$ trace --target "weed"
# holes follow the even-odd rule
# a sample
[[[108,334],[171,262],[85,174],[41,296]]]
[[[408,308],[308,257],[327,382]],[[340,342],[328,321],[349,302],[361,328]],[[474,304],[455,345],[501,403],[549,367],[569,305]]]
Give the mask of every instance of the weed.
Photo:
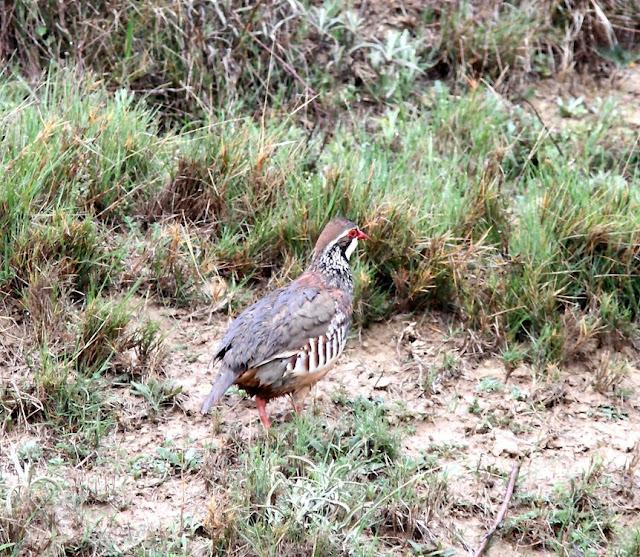
[[[596,553],[604,548],[613,533],[614,523],[604,504],[597,495],[604,481],[601,463],[594,462],[582,475],[566,485],[558,487],[552,495],[545,497],[534,497],[527,503],[532,507],[517,516],[507,519],[503,536],[516,538],[519,542],[546,549],[555,550],[562,553],[577,551],[587,554]]]
[[[441,384],[448,379],[454,378],[459,375],[461,367],[461,361],[458,355],[452,352],[443,351],[441,361],[429,367],[428,374],[424,379],[422,387],[427,394],[437,393]]]
[[[637,526],[628,530],[621,544],[615,550],[613,554],[616,557],[634,557],[640,554],[640,530]]]
[[[398,439],[390,430],[380,405],[357,399],[334,430],[323,430],[315,417],[300,417],[249,447],[241,455],[237,475],[239,484],[227,492],[227,506],[234,508],[234,516],[219,514],[217,503],[207,523],[217,525],[218,543],[229,550],[240,539],[255,551],[277,554],[282,551],[308,551],[307,540],[311,539],[328,551],[339,551],[343,544],[365,546],[370,551],[381,550],[379,543],[368,537],[367,532],[382,536],[394,545],[402,545],[406,539],[419,543],[430,539],[429,520],[445,502],[447,482],[434,471],[433,465],[407,459],[399,454],[397,448]],[[276,539],[273,535],[274,528],[281,532]],[[224,519],[231,521],[223,526],[220,521]]]
[[[87,376],[105,371],[111,363],[112,359],[127,348],[128,340],[125,333],[132,316],[128,307],[128,302],[126,298],[120,302],[106,301],[99,296],[89,301],[82,317],[77,337],[75,353],[73,358],[77,371]]]
[[[155,455],[142,455],[129,462],[129,469],[135,479],[137,479],[143,476],[148,476],[157,477],[162,482],[172,475],[177,474],[193,473],[200,468],[202,459],[201,455],[195,448],[182,449],[174,447],[171,442],[167,442],[162,446],[157,448]]]
[[[560,115],[564,118],[579,118],[589,113],[584,105],[584,99],[582,96],[577,98],[572,98],[565,100],[558,98],[557,100],[557,104],[559,108]]]
[[[46,476],[36,475],[33,467],[28,463],[21,465],[15,453],[13,459],[13,466],[18,478],[17,484],[3,491],[1,500],[3,504],[0,513],[0,546],[6,555],[17,556],[29,552],[42,553],[50,542],[42,533],[48,531],[53,524],[54,509],[61,487],[52,479]]]
[[[511,395],[514,400],[519,401],[525,401],[529,398],[529,394],[526,392],[521,391],[519,388],[515,387],[514,386],[511,390]]]
[[[501,381],[494,377],[484,377],[479,383],[477,389],[480,392],[488,393],[501,392],[504,387]]]
[[[192,448],[184,450],[175,449],[170,445],[157,448],[157,456],[169,465],[175,470],[180,473],[187,472],[192,472],[199,469],[201,462],[201,456],[198,451]]]
[[[504,364],[507,371],[507,378],[513,370],[525,361],[526,357],[526,353],[523,347],[517,346],[515,347],[507,347],[501,352],[500,357]]]
[[[164,344],[164,339],[158,323],[150,319],[146,319],[132,329],[129,338],[129,343],[133,348],[136,357],[136,361],[133,367],[150,371],[154,371],[161,366],[163,360],[165,355]]]
[[[201,269],[206,252],[206,244],[196,236],[192,236],[188,230],[178,225],[173,225],[167,228],[153,227],[150,240],[145,246],[141,256],[142,264],[147,270],[147,281],[163,302],[184,305],[194,304],[202,297],[200,287],[204,281]]]
[[[628,362],[618,356],[612,356],[609,352],[605,352],[602,356],[599,366],[595,368],[593,383],[595,389],[602,394],[606,394],[616,392],[621,382],[630,372],[630,367]]]
[[[36,440],[27,440],[18,447],[16,453],[17,458],[21,461],[37,462],[42,458],[43,454],[43,449],[40,443]]]
[[[628,412],[625,410],[618,407],[606,405],[598,405],[596,409],[596,415],[599,415],[611,421],[616,421],[623,420],[628,418]]]
[[[481,415],[482,413],[482,409],[480,405],[479,401],[480,400],[476,397],[475,396],[471,404],[469,405],[468,410],[469,413],[475,415]]]
[[[165,381],[160,381],[154,378],[149,378],[146,383],[139,383],[131,380],[131,387],[133,393],[143,397],[150,407],[153,412],[157,414],[163,406],[171,406],[175,403],[176,397],[181,394],[182,390],[180,386],[169,380]]]
[[[183,557],[194,554],[211,554],[211,543],[201,536],[202,525],[197,519],[190,515],[185,515],[179,523],[172,524],[164,528],[159,528],[151,530],[132,555],[139,557]]]

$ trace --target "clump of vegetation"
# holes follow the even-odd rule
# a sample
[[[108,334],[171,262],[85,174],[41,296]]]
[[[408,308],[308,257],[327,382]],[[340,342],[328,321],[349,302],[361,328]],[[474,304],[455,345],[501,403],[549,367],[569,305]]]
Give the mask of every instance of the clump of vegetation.
[[[314,2],[274,0],[222,5],[121,0],[111,1],[107,11],[99,1],[67,1],[64,11],[45,1],[18,3],[9,11],[0,36],[0,59],[16,61],[27,76],[39,75],[53,59],[92,70],[114,89],[125,87],[142,95],[172,121],[185,122],[185,115],[213,114],[220,106],[258,107],[266,98],[270,105],[304,105],[307,116],[319,116],[352,102],[387,103],[418,96],[429,78],[452,76],[459,82],[488,78],[497,87],[512,87],[533,76],[544,76],[577,68],[601,71],[633,61],[637,47],[640,13],[629,3],[607,0],[594,4],[586,0],[545,3],[504,1],[412,3],[398,11],[382,2],[364,6],[326,0]]]
[[[26,303],[51,328],[66,298],[90,312],[90,292],[128,283],[137,289],[147,284],[165,303],[187,305],[206,300],[202,287],[210,280],[226,280],[230,285],[284,280],[304,268],[312,243],[326,221],[336,213],[346,214],[363,226],[372,238],[356,265],[356,322],[362,325],[395,312],[437,307],[455,311],[474,328],[491,334],[491,349],[530,341],[529,360],[540,365],[582,354],[590,346],[631,330],[640,298],[638,258],[640,199],[630,184],[639,170],[628,159],[612,169],[593,148],[607,133],[608,110],[593,127],[575,128],[560,152],[553,138],[542,138],[540,121],[488,90],[479,89],[455,99],[443,84],[435,84],[420,112],[408,105],[387,111],[367,124],[338,127],[331,138],[309,138],[292,122],[226,120],[193,133],[157,136],[152,114],[123,95],[112,97],[91,82],[61,86],[68,73],[55,74],[33,94],[9,81],[3,86],[9,94],[3,124],[7,131],[4,151],[8,176],[0,216],[9,233],[4,235],[3,288],[12,293],[24,290],[30,297]],[[78,351],[78,364],[91,367],[108,359],[84,330]],[[59,124],[48,124],[31,114],[37,101],[40,111],[56,112]],[[54,296],[46,311],[33,296],[37,288]],[[77,170],[78,158],[110,175]],[[572,153],[574,165],[565,166],[566,151]],[[24,148],[41,154],[27,158]],[[42,286],[53,277],[54,289]],[[128,142],[136,148],[118,150]]]
[[[559,486],[553,494],[547,497],[521,498],[526,507],[523,512],[507,520],[502,536],[515,539],[520,544],[559,552],[578,551],[586,554],[605,550],[615,530],[616,525],[610,512],[599,493],[604,481],[602,465],[598,463],[593,463],[582,476],[565,486]]]
[[[3,254],[0,272],[0,288],[18,292],[29,278],[32,282],[47,269],[55,273],[61,282],[68,280],[71,288],[81,294],[104,287],[118,275],[124,254],[114,240],[112,223],[129,213],[136,199],[145,196],[140,182],[154,179],[150,174],[157,161],[156,147],[163,142],[153,134],[152,116],[148,111],[134,105],[132,97],[123,92],[107,97],[103,89],[77,85],[77,76],[66,72],[47,77],[35,91],[17,79],[3,78],[0,88],[3,99],[0,124],[4,140],[1,155],[0,226],[4,232],[0,239],[0,249]]]
[[[116,405],[105,389],[110,381],[104,374],[124,371],[131,377],[141,375],[158,367],[162,354],[162,343],[158,329],[151,322],[133,323],[127,298],[117,302],[105,300],[98,296],[90,300],[84,308],[68,307],[70,313],[61,324],[66,334],[48,343],[52,330],[44,329],[47,334],[43,339],[25,337],[26,355],[25,367],[19,377],[0,391],[0,403],[4,413],[2,427],[8,429],[18,424],[42,424],[56,434],[56,448],[74,459],[83,459],[92,455],[102,439],[114,425]],[[167,392],[159,403],[178,394]]]
[[[436,471],[433,462],[407,459],[399,453],[399,436],[389,427],[383,406],[359,398],[352,403],[335,429],[324,429],[316,417],[300,417],[271,435],[263,437],[244,449],[235,472],[236,480],[226,494],[216,492],[205,525],[220,550],[231,551],[239,543],[248,544],[252,552],[272,554],[294,554],[321,547],[328,552],[339,551],[344,547],[359,547],[363,555],[385,551],[391,547],[422,546],[434,551],[440,547],[433,535],[431,521],[447,502],[446,479]],[[234,508],[233,514],[223,513],[223,508]],[[217,488],[217,482],[212,478],[212,488]]]
[[[53,480],[46,476],[40,476],[36,474],[29,463],[21,464],[14,453],[13,458],[13,465],[19,478],[19,483],[11,488],[4,486],[0,475],[0,500],[3,504],[0,513],[0,547],[5,555],[20,555],[22,551],[44,552],[51,543],[51,539],[56,533],[51,531],[52,536],[42,536],[41,533],[56,528],[55,509],[61,487]]]

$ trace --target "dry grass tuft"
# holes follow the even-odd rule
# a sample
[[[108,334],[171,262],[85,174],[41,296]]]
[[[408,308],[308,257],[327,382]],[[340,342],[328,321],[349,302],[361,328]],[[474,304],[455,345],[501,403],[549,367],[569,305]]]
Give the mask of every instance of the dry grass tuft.
[[[631,371],[631,367],[626,359],[617,354],[613,354],[608,350],[602,352],[599,363],[595,368],[593,382],[594,389],[600,393],[605,394],[614,394],[624,379],[628,376]]]
[[[224,184],[217,180],[217,173],[214,168],[206,165],[201,161],[180,159],[176,174],[152,202],[149,212],[150,222],[161,219],[175,219],[195,225],[205,225],[225,220],[225,197]]]

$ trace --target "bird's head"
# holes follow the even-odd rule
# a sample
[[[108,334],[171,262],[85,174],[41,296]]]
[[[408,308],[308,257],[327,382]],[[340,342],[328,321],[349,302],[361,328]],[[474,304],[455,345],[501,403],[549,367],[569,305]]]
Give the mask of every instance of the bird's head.
[[[358,241],[370,239],[357,225],[345,218],[341,217],[336,217],[327,224],[318,238],[314,249],[313,256],[314,260],[336,247],[340,249],[345,258],[349,259],[357,247]]]

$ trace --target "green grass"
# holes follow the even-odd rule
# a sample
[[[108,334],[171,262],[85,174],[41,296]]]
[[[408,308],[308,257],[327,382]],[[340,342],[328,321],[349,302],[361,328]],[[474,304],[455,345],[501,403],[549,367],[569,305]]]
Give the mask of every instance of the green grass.
[[[558,485],[553,493],[545,497],[529,498],[526,494],[521,497],[521,504],[529,508],[506,521],[503,535],[507,537],[517,539],[519,543],[554,551],[559,555],[566,555],[576,551],[586,555],[597,555],[607,549],[614,534],[619,527],[603,494],[610,479],[603,475],[603,469],[600,463],[594,462],[583,474],[566,485]],[[631,535],[614,554],[628,555],[635,542]]]
[[[269,105],[306,106],[305,111],[310,117],[359,104],[386,104],[419,97],[428,79],[447,77],[459,85],[485,78],[502,90],[523,90],[531,78],[551,75],[574,68],[607,74],[615,65],[624,66],[637,58],[639,11],[628,3],[611,0],[600,1],[597,12],[589,2],[556,2],[549,5],[522,1],[477,4],[469,1],[409,4],[398,13],[381,3],[367,10],[354,3],[329,0],[290,2],[254,2],[193,5],[189,2],[112,0],[107,11],[99,0],[67,2],[63,13],[46,0],[28,2],[20,0],[8,14],[0,39],[0,57],[9,59],[30,76],[46,70],[52,59],[94,70],[114,90],[124,87],[136,91],[161,110],[165,121],[186,123],[194,116],[210,115],[222,106],[239,106],[251,112],[266,99]]]
[[[635,187],[638,165],[628,158],[614,164],[602,157],[602,142],[625,139],[611,123],[616,109],[608,105],[591,125],[575,126],[560,152],[536,119],[489,90],[479,89],[462,96],[452,96],[445,85],[435,83],[419,107],[406,104],[389,110],[362,127],[355,120],[336,129],[331,139],[307,139],[293,119],[267,120],[265,127],[251,119],[224,117],[195,132],[160,134],[153,113],[121,91],[113,96],[89,79],[77,81],[68,72],[54,72],[35,91],[13,78],[3,80],[2,190],[0,197],[1,248],[4,254],[0,287],[11,296],[21,295],[44,327],[60,326],[65,300],[83,309],[85,322],[78,332],[77,364],[85,368],[101,367],[119,347],[108,338],[122,328],[112,311],[109,323],[96,324],[92,301],[96,292],[117,290],[125,285],[157,295],[163,302],[187,305],[209,300],[204,283],[223,279],[231,289],[270,278],[277,284],[302,270],[315,237],[333,214],[344,214],[359,222],[372,237],[356,264],[356,323],[363,325],[399,310],[420,311],[430,306],[453,310],[472,328],[493,334],[488,346],[508,354],[514,344],[530,342],[524,358],[538,365],[574,356],[585,339],[629,333],[637,315],[640,296],[640,197]]]
[[[346,548],[358,548],[356,555],[391,555],[397,549],[413,549],[418,555],[447,550],[434,533],[431,520],[448,505],[447,481],[433,457],[409,459],[400,450],[401,433],[390,425],[387,417],[389,410],[377,402],[356,398],[345,406],[338,426],[328,429],[322,416],[303,415],[251,440],[237,435],[231,447],[215,446],[203,452],[190,448],[180,448],[169,442],[129,461],[125,472],[135,479],[145,478],[158,485],[173,476],[184,478],[198,473],[210,489],[209,507],[182,517],[178,524],[149,532],[130,548],[133,553],[122,550],[122,543],[109,537],[100,524],[87,516],[72,515],[81,525],[82,535],[51,531],[48,540],[56,554],[137,555],[191,555],[199,546],[208,555],[341,555]],[[57,524],[55,513],[72,504],[106,501],[126,509],[126,497],[113,478],[103,478],[99,484],[68,485],[64,473],[49,462],[48,477],[33,474],[37,463],[43,464],[42,447],[29,447],[18,450],[14,466],[19,468],[22,484],[5,492],[0,489],[3,505],[0,515],[0,543],[8,555],[18,555],[44,542],[38,534],[48,523]]]
[[[389,427],[385,408],[374,402],[357,399],[347,406],[340,422],[335,428],[325,428],[319,418],[310,415],[300,417],[243,448],[229,491],[221,493],[216,477],[211,478],[212,495],[206,527],[218,545],[218,552],[233,552],[235,547],[259,555],[305,554],[316,555],[339,555],[347,548],[356,548],[358,555],[386,554],[395,547],[429,547],[432,552],[442,547],[431,538],[430,520],[447,502],[446,480],[433,460],[413,459],[401,455],[399,434]]]

